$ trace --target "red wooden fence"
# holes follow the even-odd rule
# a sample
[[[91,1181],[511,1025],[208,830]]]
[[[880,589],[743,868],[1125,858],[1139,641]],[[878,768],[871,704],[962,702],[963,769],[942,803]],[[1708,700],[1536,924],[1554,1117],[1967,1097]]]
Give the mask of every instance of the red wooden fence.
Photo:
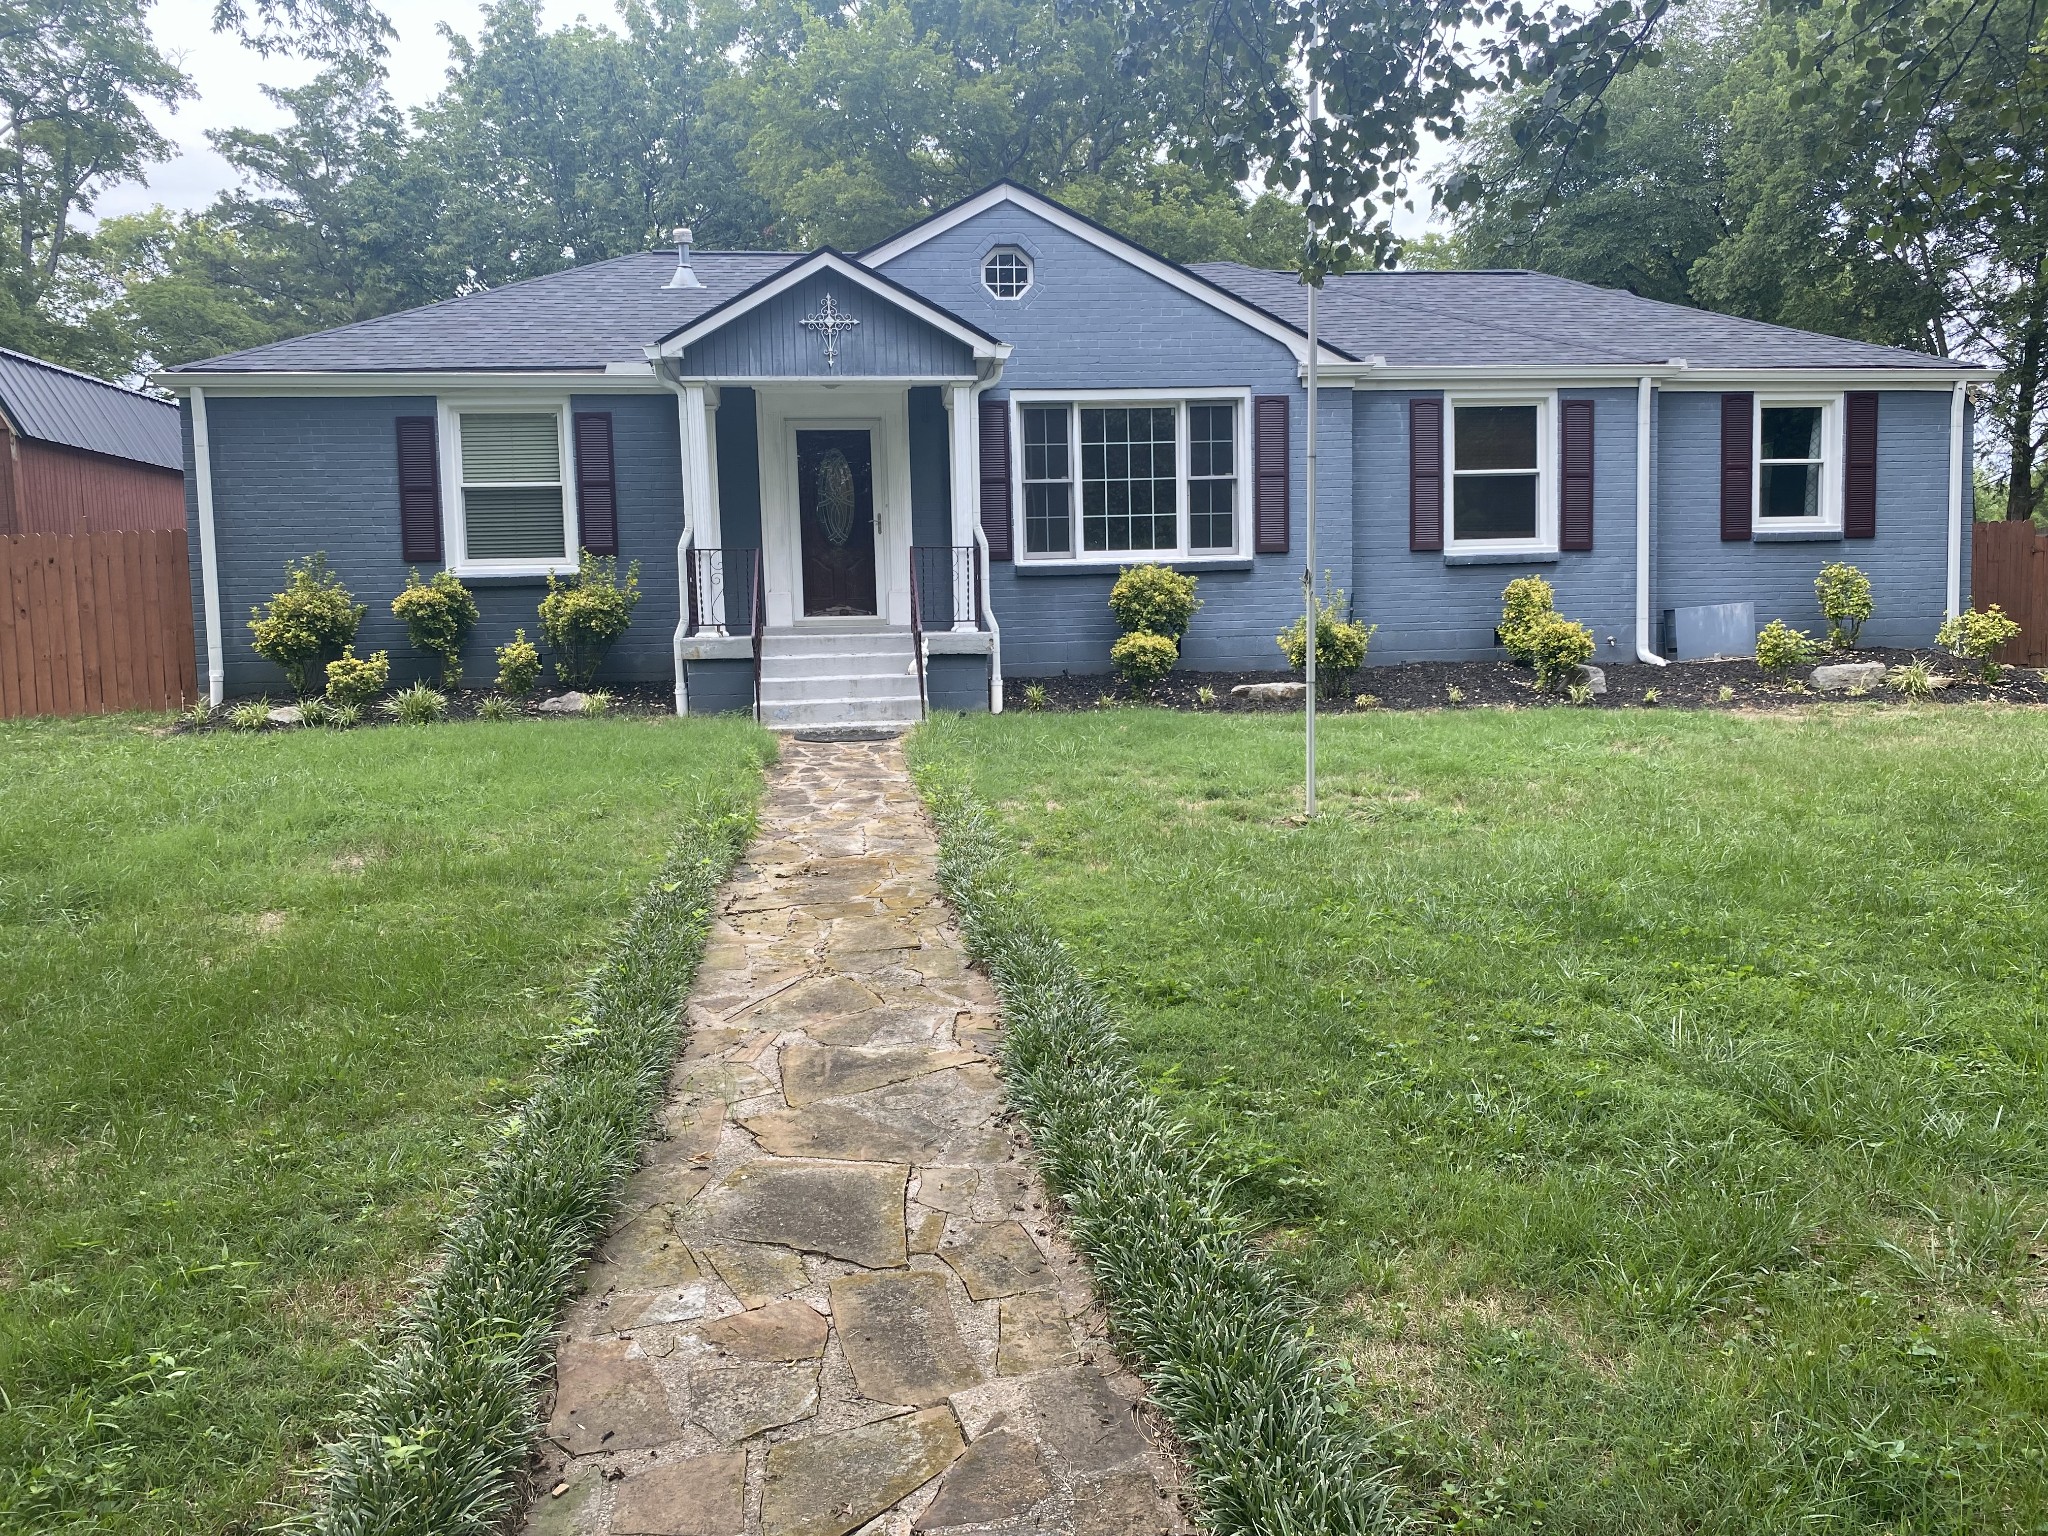
[[[186,533],[182,530],[0,537],[0,718],[34,715],[80,715],[130,709],[159,710],[186,706],[198,696]]]
[[[1995,603],[2022,626],[2020,638],[2000,651],[1997,659],[2004,663],[2033,666],[2048,665],[2048,540],[2039,535],[2030,521],[1977,521],[1972,528],[1971,600],[1980,610]]]

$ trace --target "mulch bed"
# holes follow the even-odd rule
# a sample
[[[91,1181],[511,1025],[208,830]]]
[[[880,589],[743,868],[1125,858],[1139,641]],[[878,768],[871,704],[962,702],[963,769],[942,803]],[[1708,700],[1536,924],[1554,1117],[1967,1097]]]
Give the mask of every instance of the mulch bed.
[[[602,689],[611,699],[605,718],[673,716],[675,705],[673,689],[664,684],[608,685]],[[444,721],[476,719],[478,704],[492,695],[490,689],[443,691],[448,703]],[[202,732],[237,729],[229,723],[229,711],[246,700],[231,699],[202,722],[185,715],[171,728],[174,733]],[[523,717],[579,719],[578,715],[557,716],[538,713],[536,705],[567,690],[541,690],[519,705]],[[354,729],[390,726],[398,723],[374,704],[365,710]],[[296,702],[286,693],[269,701],[278,707]],[[305,728],[299,726],[267,724],[261,730],[275,731]]]
[[[1797,672],[1794,685],[1772,680],[1752,660],[1673,663],[1663,668],[1639,664],[1605,666],[1607,691],[1586,701],[1593,708],[1667,707],[1772,710],[1803,708],[1822,701],[1868,706],[1902,702],[1902,695],[1884,683],[1862,696],[1815,692],[1804,681],[1810,668]],[[1324,701],[1323,710],[1357,712],[1359,694],[1370,698],[1368,709],[1571,707],[1569,698],[1537,689],[1530,671],[1504,661],[1472,662],[1425,662],[1369,667],[1352,678],[1342,696]],[[1149,698],[1138,701],[1113,673],[1006,679],[1005,708],[1070,712],[1142,703],[1205,713],[1299,711],[1300,701],[1255,701],[1231,696],[1231,687],[1247,683],[1299,681],[1293,672],[1174,672]],[[1829,662],[1880,661],[1893,668],[1918,660],[1951,681],[1931,694],[1932,702],[2048,703],[2048,675],[2010,666],[1996,687],[1961,677],[1955,660],[1939,652],[1870,648],[1830,655]]]

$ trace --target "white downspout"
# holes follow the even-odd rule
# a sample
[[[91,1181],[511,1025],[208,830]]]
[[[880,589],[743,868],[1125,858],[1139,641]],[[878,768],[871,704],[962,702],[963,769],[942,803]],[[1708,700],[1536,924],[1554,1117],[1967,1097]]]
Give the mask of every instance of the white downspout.
[[[1653,388],[1651,375],[1640,376],[1638,387],[1636,447],[1636,647],[1638,661],[1661,668],[1668,663],[1654,648],[1651,637],[1651,581],[1652,487],[1651,464]]]
[[[1001,634],[993,603],[989,549],[978,499],[979,473],[973,481],[977,491],[971,524],[984,600],[984,613],[990,633],[990,708],[992,715],[1003,712],[1003,677],[1001,665]],[[980,420],[979,403],[981,394],[998,382],[1003,372],[999,361],[988,377],[977,382],[968,394],[970,463],[978,467],[980,461],[979,424]]]
[[[1959,614],[1961,606],[1961,552],[1965,512],[1964,483],[1965,470],[1964,437],[1966,418],[1966,384],[1958,380],[1953,386],[1950,419],[1949,496],[1948,512],[1949,530],[1946,578],[1946,617],[1953,618]]]
[[[204,630],[207,652],[207,695],[210,708],[218,708],[224,700],[224,650],[221,614],[209,424],[203,387],[195,386],[190,390],[195,470],[195,495],[199,525]]]
[[[688,457],[689,431],[687,417],[688,402],[686,390],[672,378],[667,368],[656,362],[656,372],[663,384],[678,398],[679,474],[683,490],[681,530],[678,543],[679,616],[672,643],[672,656],[675,684],[675,711],[678,716],[687,715],[687,694],[685,664],[683,655],[689,620],[689,561],[693,535],[692,510],[688,493],[689,473]]]

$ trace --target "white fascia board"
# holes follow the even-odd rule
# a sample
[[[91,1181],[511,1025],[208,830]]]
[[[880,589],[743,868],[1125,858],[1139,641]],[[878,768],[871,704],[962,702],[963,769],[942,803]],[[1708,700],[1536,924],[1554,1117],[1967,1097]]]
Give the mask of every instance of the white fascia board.
[[[1298,363],[1306,365],[1307,345],[1305,335],[1264,311],[1203,280],[1183,268],[1113,234],[1020,187],[1004,183],[988,189],[861,255],[862,265],[876,269],[1002,203],[1009,202],[1290,348]],[[1358,366],[1325,345],[1318,347],[1323,366]]]
[[[652,371],[628,373],[570,370],[566,371],[358,372],[164,372],[149,376],[151,383],[181,396],[200,386],[211,397],[386,395],[431,395],[460,393],[559,396],[566,394],[652,394],[666,392]]]
[[[1011,347],[983,334],[883,278],[867,267],[826,251],[795,263],[743,297],[717,309],[646,350],[649,359],[678,358],[691,346],[822,271],[837,274],[970,348],[977,359],[1006,358]]]
[[[1996,371],[1964,366],[1954,368],[1802,369],[1788,368],[1706,369],[1668,364],[1544,365],[1367,368],[1353,365],[1327,369],[1326,376],[1357,389],[1425,387],[1455,390],[1472,385],[1528,383],[1567,387],[1633,387],[1646,376],[1666,391],[1719,391],[1735,388],[1763,391],[1790,389],[1837,390],[1847,388],[1906,389],[1948,389],[1957,381],[1978,382],[1996,378]]]
[[[1679,375],[1659,378],[1661,388],[1674,391],[1719,390],[1735,387],[1764,391],[1807,388],[1826,390],[1850,388],[1887,389],[1925,389],[1946,391],[1958,383],[1988,383],[1999,377],[1999,370],[1969,365],[1937,367],[1861,368],[1689,368]],[[1657,377],[1658,370],[1646,370]]]
[[[843,374],[773,375],[694,375],[679,370],[673,376],[678,383],[718,386],[789,388],[811,386],[840,395],[859,392],[863,388],[892,390],[906,387],[977,383],[982,381],[979,374],[885,375]]]

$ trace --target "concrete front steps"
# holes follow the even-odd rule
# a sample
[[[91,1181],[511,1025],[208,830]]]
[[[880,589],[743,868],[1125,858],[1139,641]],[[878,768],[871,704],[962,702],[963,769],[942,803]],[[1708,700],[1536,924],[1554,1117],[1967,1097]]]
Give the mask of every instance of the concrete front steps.
[[[912,640],[908,629],[831,627],[768,631],[763,634],[760,685],[760,721],[769,728],[791,729],[828,726],[882,726],[915,724],[922,716]]]

